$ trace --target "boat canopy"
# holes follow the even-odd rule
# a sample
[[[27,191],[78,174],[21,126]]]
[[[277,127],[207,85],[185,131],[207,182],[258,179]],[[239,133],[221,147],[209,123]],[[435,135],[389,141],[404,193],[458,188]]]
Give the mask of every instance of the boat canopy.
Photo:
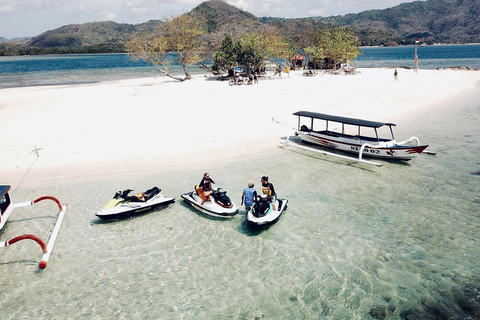
[[[345,124],[354,125],[365,127],[378,128],[383,126],[387,126],[391,127],[396,125],[392,123],[387,123],[358,119],[331,115],[313,112],[305,111],[299,111],[292,114],[301,117],[306,117],[314,119],[318,119],[337,122]]]

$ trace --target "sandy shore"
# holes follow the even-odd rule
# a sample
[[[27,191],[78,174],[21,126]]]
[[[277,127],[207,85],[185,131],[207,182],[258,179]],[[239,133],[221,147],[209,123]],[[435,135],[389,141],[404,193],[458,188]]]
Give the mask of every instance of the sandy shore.
[[[165,78],[149,78],[84,85],[16,88],[0,90],[0,134],[3,138],[0,150],[2,184],[17,185],[23,178],[25,183],[124,172],[164,169],[181,165],[196,166],[212,160],[222,160],[265,151],[277,147],[280,138],[292,133],[297,121],[292,112],[304,110],[397,123],[400,129],[416,111],[445,108],[441,101],[479,89],[480,72],[421,70],[417,73],[412,70],[399,69],[398,82],[394,82],[392,69],[361,69],[358,75],[340,75],[320,74],[314,77],[304,77],[300,71],[276,80],[262,80],[259,84],[250,86],[230,86],[226,83],[202,75],[181,84]],[[38,147],[38,158],[35,152]]]

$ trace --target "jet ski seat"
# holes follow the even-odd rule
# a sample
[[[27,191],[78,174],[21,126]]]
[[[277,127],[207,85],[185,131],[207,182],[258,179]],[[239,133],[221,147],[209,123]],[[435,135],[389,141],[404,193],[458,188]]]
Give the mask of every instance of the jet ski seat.
[[[205,197],[203,194],[203,188],[198,186],[197,184],[194,188],[198,196],[203,200]],[[206,198],[206,201],[210,201],[210,195],[207,195]]]
[[[130,201],[133,202],[145,202],[149,200],[154,197],[161,192],[161,188],[160,190],[158,187],[154,187],[142,193],[132,196]]]

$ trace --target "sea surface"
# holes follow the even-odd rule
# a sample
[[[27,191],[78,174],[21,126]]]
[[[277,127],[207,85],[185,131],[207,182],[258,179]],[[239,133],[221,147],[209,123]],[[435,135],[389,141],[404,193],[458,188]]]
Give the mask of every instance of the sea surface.
[[[132,61],[127,54],[74,54],[72,55],[59,55],[0,57],[0,88],[22,87],[29,86],[77,84],[125,79],[162,76],[158,70],[144,61]],[[418,46],[417,51],[420,69],[433,69],[447,67],[461,67],[480,68],[480,44],[470,45],[443,45],[422,47]],[[398,47],[362,47],[362,53],[352,62],[353,66],[364,68],[371,67],[414,67],[414,46],[400,46]],[[181,75],[183,70],[178,64],[172,63],[171,68],[171,74]],[[194,65],[188,68],[191,74],[201,74],[206,72],[198,66]]]
[[[423,154],[408,162],[399,163],[379,160],[383,168],[327,157],[287,146],[272,152],[184,168],[104,176],[12,186],[14,203],[31,200],[43,195],[52,195],[69,205],[47,269],[40,271],[37,266],[42,256],[40,248],[32,241],[23,241],[3,249],[0,261],[1,286],[0,319],[368,319],[478,319],[480,315],[480,137],[477,133],[480,123],[479,92],[472,96],[455,99],[456,105],[441,112],[421,112],[396,131],[397,136],[405,137],[413,132],[437,155]],[[279,197],[289,199],[288,209],[276,224],[263,231],[252,230],[247,226],[244,209],[240,204],[241,195],[249,180],[254,180],[258,189],[261,175],[268,175]],[[100,221],[94,214],[119,190],[130,188],[140,192],[155,186],[161,187],[163,195],[176,198],[176,203],[167,208],[132,219],[108,222]],[[180,195],[191,191],[205,170],[209,171],[217,186],[223,188],[240,209],[240,213],[230,220],[211,219],[182,201]],[[57,208],[53,202],[41,202],[35,206],[15,209],[2,241],[24,233],[34,233],[46,240],[54,226]]]
[[[480,319],[480,134],[480,90],[473,91],[446,101],[434,111],[428,110],[404,116],[395,132],[399,140],[415,135],[437,155],[423,154],[408,162],[375,161],[383,163],[382,167],[370,166],[287,147],[221,162],[202,163],[168,170],[142,171],[74,179],[12,185],[11,195],[14,203],[32,200],[45,195],[54,196],[69,206],[46,270],[37,268],[43,254],[36,243],[26,240],[0,250],[0,319],[255,319]],[[276,224],[265,230],[252,230],[247,226],[244,209],[240,204],[241,195],[249,180],[254,180],[258,191],[262,175],[268,175],[280,198],[288,198],[288,209]],[[95,215],[118,191],[129,188],[140,192],[157,185],[166,197],[176,197],[176,203],[166,208],[132,219],[108,222],[101,221]],[[217,186],[223,188],[240,209],[240,213],[230,220],[211,219],[182,201],[181,194],[192,191],[205,171],[209,171]],[[43,201],[33,206],[15,209],[1,238],[5,241],[21,234],[32,233],[47,241],[56,219],[57,209],[53,202]]]

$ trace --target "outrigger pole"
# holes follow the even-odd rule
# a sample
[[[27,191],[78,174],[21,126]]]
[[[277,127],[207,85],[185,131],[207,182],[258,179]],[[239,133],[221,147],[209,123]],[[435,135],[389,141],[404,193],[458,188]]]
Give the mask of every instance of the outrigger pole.
[[[364,161],[361,157],[363,149],[362,145],[362,150],[359,154],[359,158],[355,158],[337,154],[316,149],[308,147],[303,146],[289,140],[289,136],[287,136],[286,141],[285,143],[288,145],[303,149],[310,151],[316,152],[327,156],[332,156],[340,158],[363,163],[371,165],[374,165],[378,167],[383,166],[383,164],[371,161],[365,160]]]
[[[25,235],[9,240],[5,246],[24,239],[30,239],[34,240],[41,245],[44,254],[40,263],[39,264],[39,269],[45,269],[47,265],[48,260],[53,249],[54,244],[60,228],[66,209],[67,204],[61,204],[59,200],[54,197],[50,196],[44,196],[32,201],[30,201],[14,204],[13,205],[14,208],[23,207],[29,206],[37,203],[43,200],[50,200],[54,201],[57,205],[60,211],[52,233],[49,239],[46,247],[41,239],[33,235]],[[25,237],[23,236],[32,236],[35,238],[29,237]],[[16,238],[24,237],[24,238],[20,239]],[[2,247],[2,243],[0,243],[0,247]],[[12,240],[18,239],[15,241]]]
[[[18,236],[10,240],[0,242],[0,247],[5,247],[13,244],[17,242],[22,240],[29,239],[34,241],[38,243],[42,249],[42,251],[45,253],[47,251],[47,247],[43,241],[38,237],[32,234],[25,234]]]

